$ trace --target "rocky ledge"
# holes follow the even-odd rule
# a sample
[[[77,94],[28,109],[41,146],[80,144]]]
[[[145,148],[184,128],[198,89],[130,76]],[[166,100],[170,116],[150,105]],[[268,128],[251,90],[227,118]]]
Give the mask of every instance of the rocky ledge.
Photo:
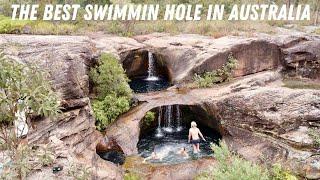
[[[137,154],[137,144],[140,132],[140,121],[147,111],[155,107],[173,104],[194,105],[194,111],[200,110],[207,113],[212,119],[203,123],[219,130],[232,149],[248,159],[259,163],[265,155],[272,162],[280,162],[292,169],[297,173],[311,179],[320,178],[319,167],[320,157],[307,131],[313,127],[320,127],[320,95],[319,90],[300,90],[281,87],[283,75],[308,78],[320,81],[320,40],[318,36],[301,35],[291,36],[285,35],[273,36],[261,35],[254,37],[224,37],[217,39],[196,35],[182,35],[172,36],[164,34],[154,34],[132,38],[98,35],[86,37],[80,36],[56,36],[0,35],[0,48],[6,56],[17,60],[23,63],[37,63],[41,68],[49,70],[55,89],[61,94],[61,103],[64,108],[63,113],[55,122],[44,119],[32,122],[32,127],[27,138],[30,143],[49,144],[54,150],[58,165],[62,164],[66,169],[71,166],[71,162],[82,162],[93,169],[93,178],[122,179],[124,173],[123,168],[102,160],[96,154],[96,145],[104,141],[111,149],[115,147],[119,148],[127,155]],[[89,98],[90,93],[88,71],[102,52],[107,52],[115,55],[127,70],[129,76],[133,76],[146,70],[146,62],[141,60],[138,55],[151,50],[155,55],[157,61],[171,81],[176,84],[190,81],[194,73],[201,73],[205,71],[211,71],[221,67],[227,60],[227,56],[231,53],[240,63],[233,76],[239,77],[231,83],[207,89],[187,89],[172,88],[166,91],[141,95],[137,95],[140,105],[131,109],[128,113],[124,114],[107,129],[105,138],[95,130],[93,116]],[[31,174],[30,178],[61,178],[66,177],[67,172],[63,171],[59,174],[52,174],[49,168]],[[175,179],[179,174],[171,173],[170,168],[162,167],[166,169],[165,177]],[[199,167],[193,175],[204,169],[204,165]]]

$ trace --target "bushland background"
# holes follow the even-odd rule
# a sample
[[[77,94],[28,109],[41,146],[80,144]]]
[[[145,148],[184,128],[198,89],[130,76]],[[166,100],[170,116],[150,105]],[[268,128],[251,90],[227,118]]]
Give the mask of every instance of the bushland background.
[[[227,35],[244,35],[249,36],[255,33],[264,33],[273,34],[277,32],[277,27],[282,27],[288,29],[320,34],[320,0],[209,0],[211,1],[204,0],[90,0],[40,0],[0,0],[0,33],[23,34],[62,35],[80,35],[97,32],[103,32],[107,34],[111,34],[123,36],[132,36],[152,33],[155,32],[163,32],[172,34],[185,33],[190,33],[211,36],[217,38]],[[11,4],[15,3],[28,4],[26,3],[40,4],[40,15],[43,10],[45,4],[77,3],[83,6],[87,4],[97,4],[116,3],[120,4],[131,3],[156,3],[163,6],[170,3],[173,4],[185,3],[192,4],[203,4],[205,8],[210,4],[225,4],[226,12],[229,13],[233,4],[257,3],[266,4],[274,3],[280,5],[285,4],[289,5],[308,4],[311,6],[312,18],[310,21],[226,21],[206,21],[205,19],[200,21],[162,21],[164,20],[151,21],[86,21],[79,17],[76,21],[59,22],[55,21],[27,21],[11,20]],[[84,11],[82,8],[77,16],[80,17]]]

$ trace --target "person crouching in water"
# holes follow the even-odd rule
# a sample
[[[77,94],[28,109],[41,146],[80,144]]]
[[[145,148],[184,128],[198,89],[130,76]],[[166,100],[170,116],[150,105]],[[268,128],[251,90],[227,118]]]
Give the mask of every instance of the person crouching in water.
[[[204,141],[206,141],[199,129],[198,130],[196,122],[192,121],[191,124],[191,128],[189,129],[188,142],[188,143],[192,142],[191,143],[193,146],[193,152],[195,153],[199,153],[200,151],[199,145],[200,141],[199,135],[203,140]]]

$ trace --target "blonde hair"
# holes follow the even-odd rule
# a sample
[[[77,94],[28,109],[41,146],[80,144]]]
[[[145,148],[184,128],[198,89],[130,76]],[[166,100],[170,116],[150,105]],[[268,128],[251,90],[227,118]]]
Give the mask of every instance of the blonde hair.
[[[197,127],[197,125],[195,121],[192,121],[191,123],[191,127]]]

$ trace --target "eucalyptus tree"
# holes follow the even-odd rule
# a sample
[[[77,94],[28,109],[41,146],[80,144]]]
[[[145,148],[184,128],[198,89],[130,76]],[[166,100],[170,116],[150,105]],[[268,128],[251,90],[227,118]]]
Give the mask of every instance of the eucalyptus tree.
[[[60,111],[58,94],[52,90],[50,82],[48,80],[48,74],[35,66],[31,65],[26,65],[5,57],[1,53],[0,58],[0,143],[3,145],[2,148],[14,150],[18,146],[19,142],[17,138],[18,134],[17,129],[13,126],[19,121],[25,121],[33,117],[55,117]]]

